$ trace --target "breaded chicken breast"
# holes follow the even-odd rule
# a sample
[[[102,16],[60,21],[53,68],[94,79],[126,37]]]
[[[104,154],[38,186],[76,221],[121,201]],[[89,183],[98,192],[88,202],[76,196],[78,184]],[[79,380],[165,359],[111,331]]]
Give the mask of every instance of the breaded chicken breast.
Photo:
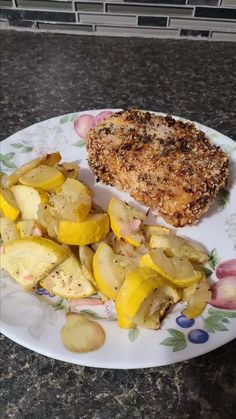
[[[229,170],[229,162],[225,153],[211,142],[202,131],[197,130],[193,123],[186,123],[176,120],[170,116],[160,116],[146,112],[132,109],[116,113],[89,131],[87,138],[87,146],[89,166],[101,181],[129,193],[134,199],[156,211],[171,225],[178,227],[197,223],[202,214],[206,212],[215,199],[219,190],[225,186]]]

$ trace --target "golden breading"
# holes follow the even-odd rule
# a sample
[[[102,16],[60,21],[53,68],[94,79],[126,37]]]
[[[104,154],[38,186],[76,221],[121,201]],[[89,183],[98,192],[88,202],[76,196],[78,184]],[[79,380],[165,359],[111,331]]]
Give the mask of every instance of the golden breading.
[[[102,182],[109,184],[129,193],[136,200],[156,211],[169,223],[177,227],[197,223],[202,214],[206,212],[216,197],[219,189],[224,188],[229,171],[229,163],[226,154],[218,147],[212,144],[203,132],[196,129],[194,124],[177,121],[170,116],[161,116],[138,110],[129,110],[116,113],[89,131],[87,138],[88,161],[90,167]]]

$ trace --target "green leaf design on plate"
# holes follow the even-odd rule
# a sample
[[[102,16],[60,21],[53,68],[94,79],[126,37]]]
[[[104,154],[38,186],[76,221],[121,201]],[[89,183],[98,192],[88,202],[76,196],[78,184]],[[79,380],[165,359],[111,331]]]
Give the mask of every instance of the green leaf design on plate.
[[[29,146],[24,146],[21,150],[22,153],[28,153],[32,151],[33,151],[33,147]]]
[[[18,149],[22,149],[20,148],[24,147],[24,144],[18,143],[14,143],[10,145],[13,146],[11,147]]]
[[[230,198],[230,193],[227,189],[223,188],[218,192],[217,199],[218,204],[221,210],[223,210],[229,202]]]
[[[86,141],[82,140],[77,141],[76,143],[72,144],[77,147],[82,147],[86,145]]]
[[[172,351],[175,352],[185,349],[187,345],[187,343],[185,335],[181,332],[175,329],[170,328],[172,329],[167,329],[167,330],[172,337],[169,337],[163,340],[160,344],[165,346],[169,346],[173,348]]]
[[[4,155],[5,154],[0,154],[0,161],[2,164],[3,165],[8,168],[16,168],[15,162],[14,164],[11,160],[15,155],[15,153],[14,152],[10,152],[8,153]]]
[[[209,256],[209,260],[208,263],[213,270],[214,270],[216,266],[219,262],[219,257],[217,253],[217,250],[215,249],[213,249]]]
[[[128,335],[130,342],[134,342],[136,340],[140,333],[140,329],[139,331],[138,327],[133,327],[135,328],[130,329],[128,333]]]
[[[3,165],[8,168],[16,168],[17,166],[12,162],[8,160],[6,160],[2,162]]]
[[[70,117],[70,113],[69,115],[65,115],[60,118],[60,124],[63,124],[69,122]]]
[[[18,143],[15,143],[11,144],[11,146],[19,150],[23,153],[28,153],[32,151],[33,151],[33,147],[30,146],[26,144]]]
[[[204,320],[204,327],[208,332],[215,333],[215,331],[228,331],[227,327],[222,323],[222,319],[216,317],[210,316]]]
[[[211,308],[207,311],[209,312],[207,313],[213,316],[217,316],[221,315],[223,317],[232,318],[236,318],[236,311],[224,310],[218,310]]]
[[[236,312],[221,310],[216,310],[212,308],[211,307],[208,311],[209,316],[204,319],[204,325],[205,329],[209,332],[214,333],[217,331],[228,331],[228,328],[224,325],[228,323],[229,323],[228,317],[229,318],[236,318]]]
[[[65,115],[60,118],[60,124],[63,124],[74,121],[74,120],[77,116],[77,114],[67,114],[69,115]]]
[[[205,267],[201,267],[200,269],[205,275],[207,279],[213,272],[213,271]]]
[[[14,152],[10,152],[8,153],[4,155],[5,154],[0,154],[0,161],[2,161],[9,160],[13,158],[15,154]]]
[[[58,302],[53,303],[52,306],[53,307],[55,311],[60,310],[65,308],[65,306],[64,299],[62,298],[60,298],[56,301]]]

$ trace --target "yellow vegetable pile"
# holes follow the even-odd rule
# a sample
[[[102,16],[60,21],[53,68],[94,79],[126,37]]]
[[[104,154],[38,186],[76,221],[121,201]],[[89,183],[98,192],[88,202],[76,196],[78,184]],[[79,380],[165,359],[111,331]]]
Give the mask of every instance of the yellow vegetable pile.
[[[160,226],[152,226],[145,224],[147,217],[144,213],[113,197],[110,202],[107,213],[98,212],[92,202],[91,190],[78,180],[79,167],[73,163],[60,163],[61,157],[59,152],[40,157],[24,165],[9,176],[2,175],[0,194],[0,208],[1,212],[0,231],[3,243],[1,250],[1,267],[26,289],[31,290],[39,286],[58,296],[71,300],[96,295],[103,301],[111,299],[115,302],[118,323],[121,328],[130,328],[137,325],[152,329],[159,329],[161,321],[170,306],[181,300],[188,304],[183,313],[189,317],[195,317],[203,311],[210,296],[207,282],[200,268],[208,260],[208,256],[200,246],[177,236],[166,227]]]

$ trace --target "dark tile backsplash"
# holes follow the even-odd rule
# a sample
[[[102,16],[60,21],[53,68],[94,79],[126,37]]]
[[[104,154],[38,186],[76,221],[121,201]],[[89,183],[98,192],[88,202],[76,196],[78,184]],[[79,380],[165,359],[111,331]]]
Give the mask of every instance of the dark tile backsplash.
[[[236,9],[226,8],[219,8],[201,7],[197,7],[196,9],[195,16],[198,17],[208,18],[221,19],[232,19],[236,20]]]
[[[42,11],[19,9],[0,9],[0,17],[5,18],[18,20],[22,19],[23,20],[47,21],[58,22],[75,22],[75,14],[73,13],[64,12]]]
[[[201,30],[195,30],[185,29],[181,29],[180,34],[180,36],[189,37],[209,37],[210,32],[209,31]]]
[[[151,15],[170,16],[191,16],[193,12],[193,8],[189,7],[165,7],[154,5],[156,6],[149,6],[147,5],[143,6],[140,4],[130,5],[122,3],[118,3],[116,4],[108,4],[107,7],[107,12],[118,13],[122,13],[127,14],[125,13],[138,14],[147,14]]]
[[[163,17],[142,16],[141,16],[138,19],[138,25],[145,26],[162,27],[167,26],[167,18]]]
[[[26,20],[10,19],[9,20],[9,25],[12,27],[17,26],[15,27],[28,28],[36,28],[37,25],[35,21]]]
[[[0,18],[3,22],[3,29],[12,29],[59,32],[80,34],[126,36],[139,36],[185,38],[208,40],[221,40],[236,41],[236,0],[0,0]]]
[[[148,4],[165,5],[184,5],[186,4],[186,0],[161,0],[163,1],[157,0],[124,0],[125,3],[131,3]]]
[[[88,25],[70,24],[59,24],[45,23],[41,23],[39,22],[38,24],[38,28],[44,30],[58,30],[66,32],[91,32],[93,29],[92,25]]]
[[[12,5],[12,0],[0,0],[0,8],[2,6],[11,7]]]
[[[221,2],[221,0],[187,0],[187,4],[192,5],[199,5],[214,6],[218,6]]]
[[[79,11],[97,12],[103,12],[104,8],[104,5],[101,3],[95,2],[97,3],[89,2],[83,1],[85,2],[76,3],[76,10]]]
[[[36,0],[16,0],[16,5],[20,8],[27,8],[42,9],[46,10],[47,9],[54,9],[67,10],[72,11],[72,1],[64,1],[52,0],[46,1],[40,0],[42,1]]]

